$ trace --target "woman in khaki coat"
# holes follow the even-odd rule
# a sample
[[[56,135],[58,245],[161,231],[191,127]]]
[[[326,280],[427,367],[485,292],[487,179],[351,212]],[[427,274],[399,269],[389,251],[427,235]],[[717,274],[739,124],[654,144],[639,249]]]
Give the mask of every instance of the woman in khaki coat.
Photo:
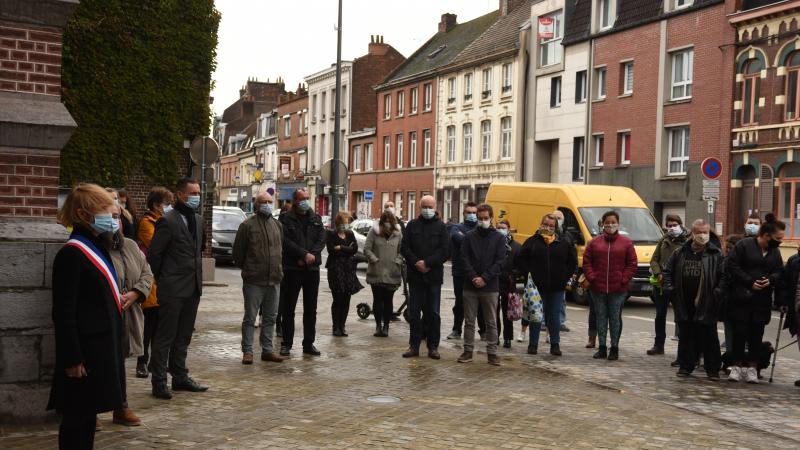
[[[401,284],[402,280],[401,268],[403,261],[400,251],[402,236],[401,229],[396,218],[392,213],[387,211],[382,214],[378,223],[368,234],[364,249],[364,253],[369,262],[366,277],[367,283],[371,285],[373,293],[373,308],[376,325],[375,337],[388,337],[388,330],[393,311],[392,301],[395,292]]]

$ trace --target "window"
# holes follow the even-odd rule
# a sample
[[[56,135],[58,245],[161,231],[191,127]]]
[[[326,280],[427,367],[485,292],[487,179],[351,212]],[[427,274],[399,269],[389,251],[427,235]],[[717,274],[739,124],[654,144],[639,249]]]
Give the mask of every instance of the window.
[[[424,111],[431,111],[432,105],[432,84],[428,83],[424,85]]]
[[[300,168],[303,172],[307,170],[307,156],[305,153],[301,153],[303,154],[300,154],[299,162]]]
[[[785,116],[787,121],[796,120],[800,117],[800,51],[792,54],[787,60],[787,76]]]
[[[599,11],[598,18],[598,25],[600,30],[604,30],[609,28],[613,26],[615,13],[614,9],[615,5],[613,0],[598,0],[598,7]]]
[[[561,44],[563,37],[563,12],[560,10],[544,17],[548,19],[552,19],[553,23],[553,36],[549,39],[543,39],[539,44],[539,67],[544,67],[560,63],[562,62],[563,48]]]
[[[631,156],[631,136],[630,132],[623,132],[619,134],[619,161],[621,165],[629,165]]]
[[[317,118],[316,116],[316,112],[320,110],[317,104],[317,96],[316,94],[312,96],[312,100],[310,104],[312,116],[312,124],[316,122]]]
[[[672,0],[672,9],[674,10],[686,8],[692,5],[693,4],[693,0]]]
[[[633,93],[633,86],[634,62],[627,62],[623,64],[622,71],[623,80],[622,81],[622,95],[629,95]]]
[[[397,94],[397,116],[400,117],[404,115],[404,109],[405,103],[404,92],[400,90]]]
[[[384,169],[389,169],[390,165],[390,154],[391,140],[389,136],[385,136],[384,139]]]
[[[286,116],[283,118],[284,122],[284,136],[288,139],[291,135],[291,118],[290,116]]]
[[[407,192],[408,204],[408,213],[406,217],[409,219],[416,217],[416,193],[412,191]]]
[[[447,138],[447,163],[455,163],[455,126],[448,126],[446,130]]]
[[[425,129],[423,132],[423,136],[424,144],[423,142],[424,162],[424,166],[430,166],[431,158],[431,133],[429,129]]]
[[[689,146],[690,142],[689,127],[677,127],[668,129],[669,143],[668,175],[672,176],[679,175],[686,175],[689,158]]]
[[[482,99],[487,99],[491,97],[492,77],[492,68],[487,68],[482,71]]]
[[[384,97],[384,119],[387,120],[391,118],[391,94],[385,94]]]
[[[416,114],[418,111],[418,88],[414,87],[415,88],[411,88],[410,92],[411,100],[411,109],[410,114]]]
[[[452,191],[449,189],[444,189],[444,220],[450,219],[452,214]]]
[[[759,113],[758,106],[758,99],[760,96],[760,75],[763,65],[758,59],[754,59],[747,62],[745,67],[744,74],[742,92],[742,109],[741,124],[746,125],[757,124]]]
[[[596,82],[595,91],[595,99],[601,100],[606,98],[606,67],[595,68],[595,78]]]
[[[454,105],[456,100],[456,79],[457,78],[453,77],[448,79],[447,83],[448,89],[448,98],[447,100],[448,106]]]
[[[335,117],[336,111],[336,103],[335,105],[336,97],[336,92],[335,88],[333,89],[332,89],[330,94],[331,110],[331,118]]]
[[[587,98],[587,71],[576,71],[575,94],[575,102],[576,104],[585,102]]]
[[[501,92],[505,94],[506,93],[511,92],[512,87],[513,73],[513,65],[510,63],[502,65],[502,88]]]
[[[340,113],[343,117],[346,113],[346,103],[345,103],[348,97],[347,96],[347,87],[345,84],[341,89]]]
[[[561,104],[561,76],[551,78],[550,104],[550,108],[559,107]]]
[[[692,82],[693,60],[693,49],[679,51],[672,54],[671,100],[687,99],[692,97]]]
[[[365,161],[365,170],[372,170],[373,168],[373,144],[366,144],[365,147],[365,153],[364,157]]]
[[[325,143],[326,136],[327,135],[324,134],[320,135],[320,151],[319,156],[321,156],[323,161],[328,159],[324,157],[327,156],[326,147],[326,141]]]
[[[361,148],[358,144],[353,147],[353,153],[351,161],[351,167],[354,172],[361,172]]]
[[[506,160],[511,159],[512,155],[512,122],[511,117],[505,117],[501,119],[501,159]]]
[[[410,167],[416,167],[417,163],[417,132],[415,131],[409,133],[410,147]]]
[[[464,101],[467,102],[472,99],[473,91],[473,73],[468,73],[464,75]]]
[[[492,138],[491,133],[491,121],[486,120],[481,122],[481,157],[482,161],[488,161],[491,156],[491,142]]]
[[[472,123],[465,123],[462,128],[463,138],[463,162],[467,163],[472,161],[472,147],[473,149],[472,141]]]
[[[458,210],[456,211],[464,211],[466,207],[466,204],[470,201],[469,194],[469,188],[462,188],[460,189],[459,190],[459,199]]]
[[[573,138],[573,166],[572,177],[573,181],[583,181],[585,177],[584,145],[584,136]]]
[[[404,146],[404,138],[403,134],[398,134],[396,137],[396,145],[397,151],[396,168],[403,168]]]
[[[319,110],[321,114],[320,120],[324,121],[326,118],[326,113],[325,113],[327,106],[326,96],[327,94],[326,92],[322,92],[321,95],[320,110]]]
[[[604,164],[604,135],[597,135],[593,137],[594,165],[596,167],[602,167]]]

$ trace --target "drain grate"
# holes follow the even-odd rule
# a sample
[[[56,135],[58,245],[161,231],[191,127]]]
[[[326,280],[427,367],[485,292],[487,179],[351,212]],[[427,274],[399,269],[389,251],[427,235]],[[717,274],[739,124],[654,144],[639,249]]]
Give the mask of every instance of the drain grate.
[[[380,403],[396,403],[401,401],[400,398],[394,397],[395,396],[383,395],[376,395],[378,396],[373,396],[367,397],[367,400],[371,402]]]

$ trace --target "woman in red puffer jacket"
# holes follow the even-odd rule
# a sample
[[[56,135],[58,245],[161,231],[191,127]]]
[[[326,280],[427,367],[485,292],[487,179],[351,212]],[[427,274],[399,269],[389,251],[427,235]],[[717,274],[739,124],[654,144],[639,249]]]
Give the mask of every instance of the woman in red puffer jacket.
[[[604,232],[591,240],[584,251],[583,260],[583,271],[590,284],[590,293],[596,313],[599,348],[593,358],[598,359],[618,360],[618,346],[622,328],[621,309],[628,296],[629,283],[635,274],[638,262],[633,242],[627,237],[619,234],[619,215],[614,211],[608,211],[602,217]],[[610,352],[607,352],[606,335],[610,327],[611,345]]]

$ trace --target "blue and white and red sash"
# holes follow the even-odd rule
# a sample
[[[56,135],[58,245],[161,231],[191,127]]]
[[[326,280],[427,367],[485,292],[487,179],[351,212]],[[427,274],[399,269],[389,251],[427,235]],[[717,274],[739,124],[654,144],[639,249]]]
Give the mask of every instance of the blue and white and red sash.
[[[76,234],[72,234],[66,245],[78,248],[91,263],[97,268],[107,281],[116,303],[117,308],[120,314],[122,314],[122,304],[121,293],[117,283],[117,276],[113,264],[110,263],[103,254],[92,242],[82,235]]]

